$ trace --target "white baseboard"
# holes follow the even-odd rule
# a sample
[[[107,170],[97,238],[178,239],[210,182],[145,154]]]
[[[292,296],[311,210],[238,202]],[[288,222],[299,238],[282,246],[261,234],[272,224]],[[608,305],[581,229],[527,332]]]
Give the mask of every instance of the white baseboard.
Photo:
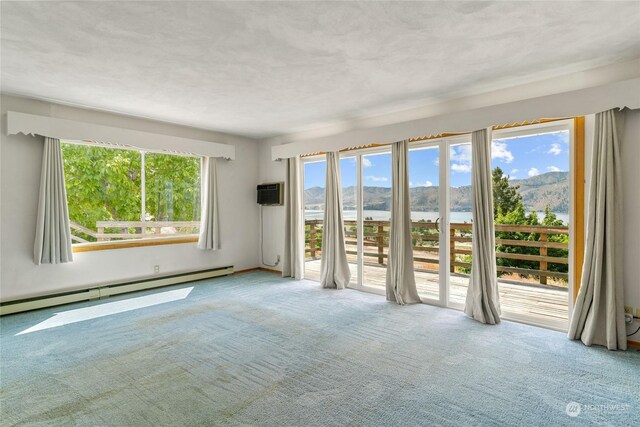
[[[108,285],[61,294],[8,302],[0,304],[0,316],[15,313],[82,301],[104,298],[114,295],[160,287],[193,281],[233,274],[234,270],[233,266],[229,266],[210,270],[199,271],[168,276],[163,277],[151,278],[132,282]]]

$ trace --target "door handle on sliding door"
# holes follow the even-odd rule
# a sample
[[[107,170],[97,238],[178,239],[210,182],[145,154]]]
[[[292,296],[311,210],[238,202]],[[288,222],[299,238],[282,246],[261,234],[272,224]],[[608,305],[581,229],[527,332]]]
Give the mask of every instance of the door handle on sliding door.
[[[438,224],[440,218],[438,217],[435,222],[435,224],[436,228],[435,226],[437,232],[440,233],[440,230]]]

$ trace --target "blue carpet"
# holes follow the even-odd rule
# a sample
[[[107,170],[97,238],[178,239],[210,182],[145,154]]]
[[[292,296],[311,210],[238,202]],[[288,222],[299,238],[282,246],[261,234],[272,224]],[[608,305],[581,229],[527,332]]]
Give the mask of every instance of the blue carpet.
[[[283,425],[378,425],[401,426],[424,425],[570,425],[587,424],[640,425],[640,354],[636,352],[612,352],[568,340],[562,333],[509,322],[487,327],[465,317],[461,312],[426,305],[400,306],[386,302],[383,297],[350,290],[323,290],[314,282],[284,280],[270,273],[254,272],[106,299],[2,317],[1,325],[1,425],[108,425],[112,426]],[[69,321],[74,316],[91,318],[51,328],[62,319]],[[99,312],[105,303],[120,313],[109,315]]]

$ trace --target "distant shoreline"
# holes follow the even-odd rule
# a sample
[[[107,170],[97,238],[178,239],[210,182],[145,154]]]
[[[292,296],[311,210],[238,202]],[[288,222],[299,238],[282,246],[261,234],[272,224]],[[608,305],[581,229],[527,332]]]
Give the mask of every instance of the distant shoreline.
[[[363,218],[371,218],[378,221],[388,221],[390,218],[390,211],[370,210],[363,210]],[[411,217],[413,221],[418,221],[422,220],[434,222],[439,216],[439,212],[412,211]],[[456,223],[472,222],[472,212],[458,211],[450,211],[450,221]],[[324,214],[324,210],[309,210],[305,209],[305,220],[314,220],[323,219]],[[356,210],[344,210],[344,220],[356,220]],[[569,213],[562,213],[554,212],[557,218],[565,224],[569,224]],[[537,211],[538,216],[541,221],[544,216],[544,212]],[[531,212],[528,210],[527,215]]]

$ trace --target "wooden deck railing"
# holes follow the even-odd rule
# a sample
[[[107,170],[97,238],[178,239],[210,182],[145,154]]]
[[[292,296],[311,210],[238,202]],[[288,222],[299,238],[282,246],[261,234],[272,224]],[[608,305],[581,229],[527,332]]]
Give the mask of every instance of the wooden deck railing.
[[[158,238],[179,235],[197,234],[200,226],[200,221],[97,221],[95,231],[71,222],[72,236],[72,241],[83,243],[89,241],[76,234],[82,234],[92,237],[98,241],[123,240],[150,238]]]
[[[85,243],[90,242],[84,238],[77,235],[78,234],[82,234],[91,237],[96,238],[96,232],[81,225],[71,222],[70,221],[71,235],[72,242],[81,243]]]
[[[518,225],[495,224],[496,232],[521,233],[540,235],[538,240],[511,239],[496,238],[496,244],[512,247],[522,247],[539,248],[538,254],[527,254],[496,252],[496,259],[528,261],[538,263],[538,269],[505,266],[497,265],[499,272],[525,275],[538,276],[540,284],[547,284],[547,278],[568,279],[568,273],[549,270],[549,264],[569,264],[568,256],[552,256],[547,249],[568,249],[568,243],[548,241],[550,235],[568,235],[569,231],[568,226]],[[439,243],[438,224],[431,222],[412,222],[414,261],[417,270],[433,270],[439,263]],[[385,264],[388,248],[389,221],[363,221],[363,256],[366,264]],[[455,273],[456,269],[471,269],[471,263],[460,258],[472,254],[471,243],[472,223],[452,223],[450,229],[450,271]],[[308,258],[317,259],[321,253],[322,231],[322,220],[306,220],[305,250]],[[355,231],[356,221],[344,220],[347,251],[347,255],[357,255],[357,235]]]

